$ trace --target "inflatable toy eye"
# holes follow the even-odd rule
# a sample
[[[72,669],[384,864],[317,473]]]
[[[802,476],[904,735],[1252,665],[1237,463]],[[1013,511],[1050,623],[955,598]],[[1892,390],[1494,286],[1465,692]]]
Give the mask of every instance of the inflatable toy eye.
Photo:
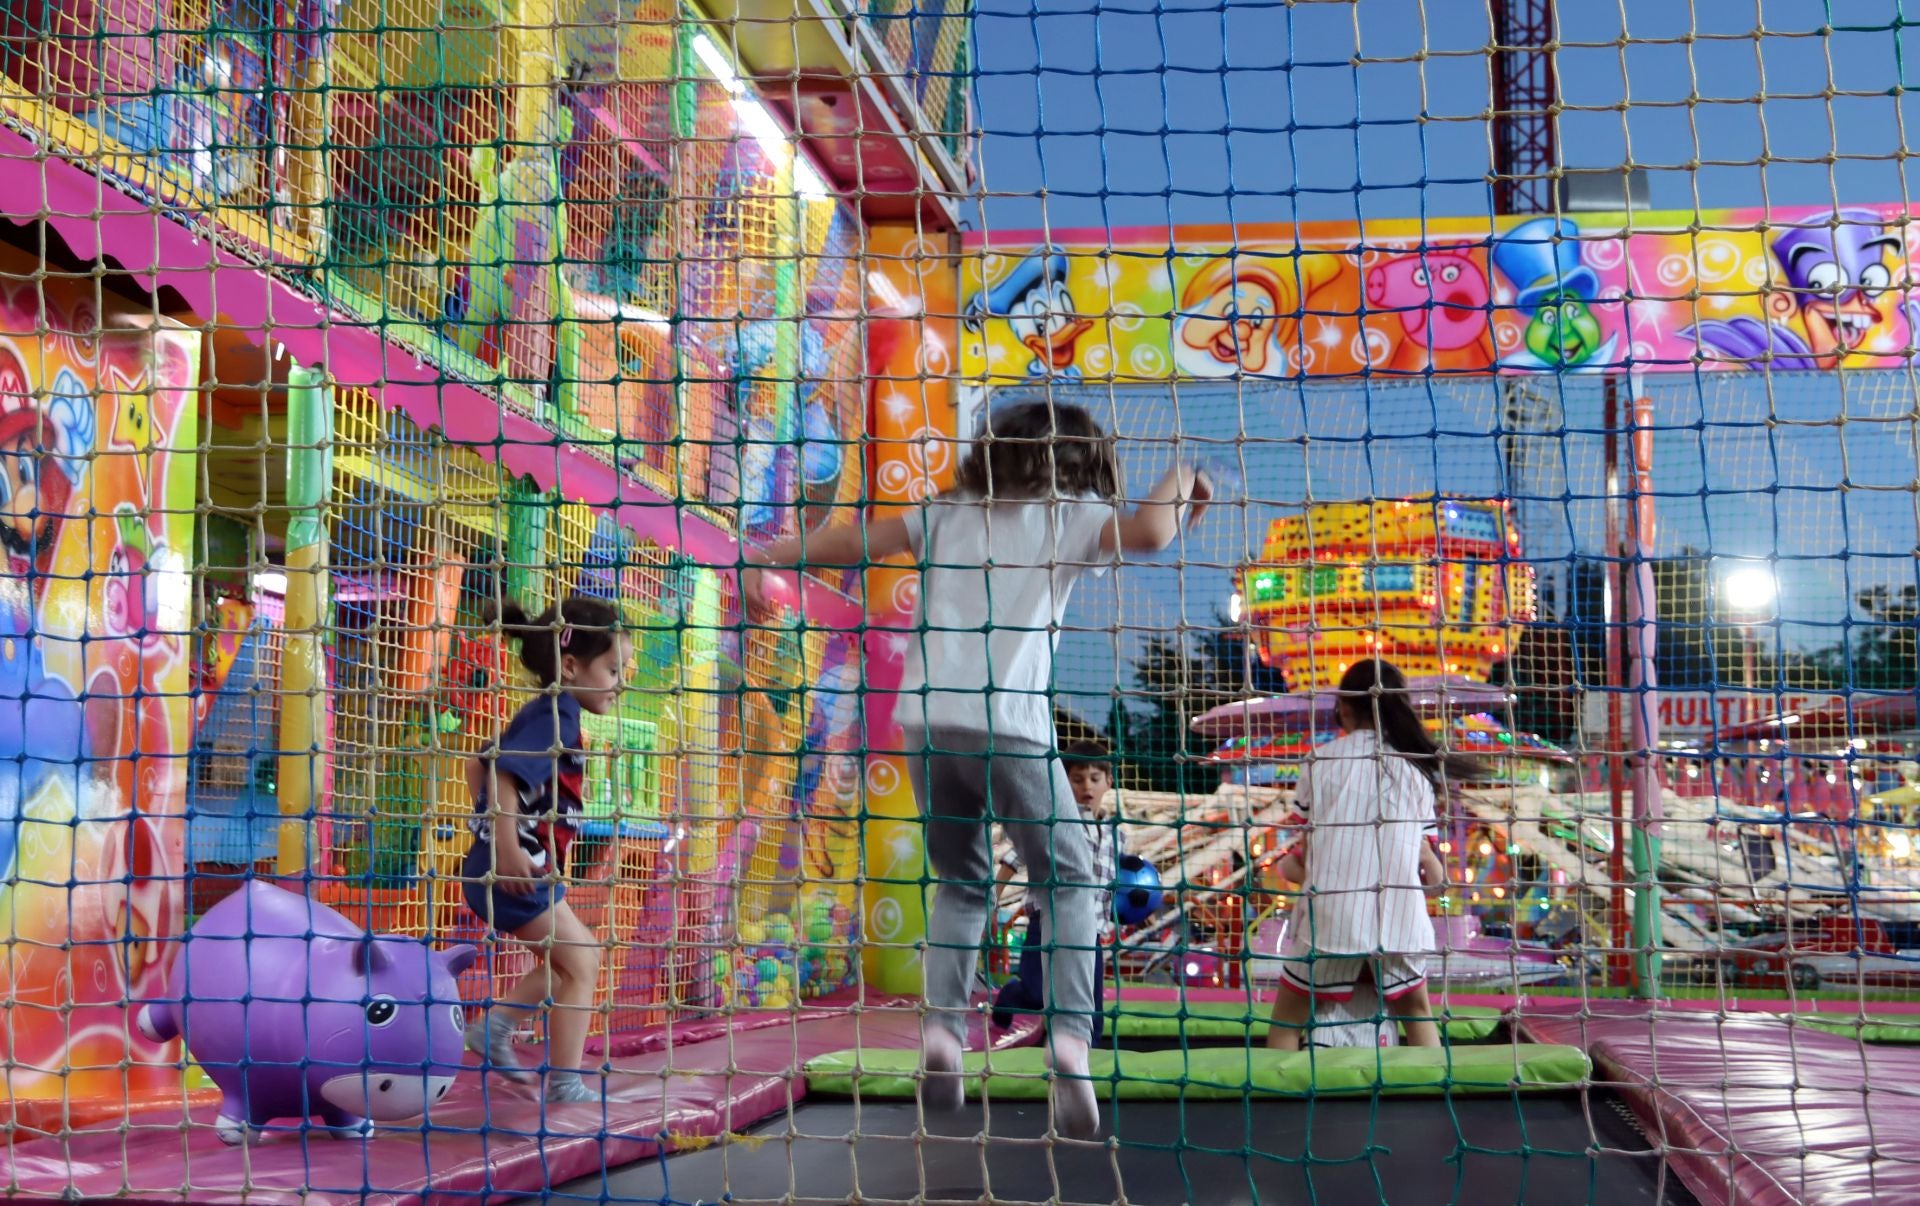
[[[463,1006],[455,1004],[450,1007],[450,1019],[453,1026],[456,1030],[464,1031],[466,1022]]]
[[[366,1019],[369,1025],[376,1028],[384,1027],[392,1023],[397,1016],[397,1004],[392,997],[382,996],[369,1001],[365,1010]]]

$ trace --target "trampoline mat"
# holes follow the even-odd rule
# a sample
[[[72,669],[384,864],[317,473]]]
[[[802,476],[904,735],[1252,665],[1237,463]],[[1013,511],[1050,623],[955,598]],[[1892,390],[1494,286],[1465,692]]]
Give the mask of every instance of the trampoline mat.
[[[730,1144],[636,1164],[557,1188],[548,1201],[710,1203],[843,1203],[858,1196],[867,1201],[981,1202],[1150,1203],[1154,1206],[1390,1201],[1396,1204],[1524,1202],[1697,1205],[1606,1092],[1504,1099],[1271,1102],[1122,1103],[1105,1114],[1119,1148],[1037,1142],[1047,1128],[1044,1103],[995,1103],[988,1122],[993,1140],[979,1143],[984,1117],[978,1107],[928,1122],[931,1134],[916,1144],[917,1108],[912,1102],[808,1101]],[[1311,1139],[1312,1164],[1301,1163]]]

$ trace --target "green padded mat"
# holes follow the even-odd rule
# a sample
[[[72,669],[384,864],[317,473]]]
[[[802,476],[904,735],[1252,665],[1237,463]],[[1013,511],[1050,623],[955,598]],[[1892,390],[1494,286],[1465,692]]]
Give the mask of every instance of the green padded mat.
[[[1920,1015],[1867,1014],[1863,1016],[1799,1014],[1797,1024],[1812,1029],[1852,1038],[1868,1043],[1895,1044],[1920,1044]]]
[[[1102,1096],[1131,1100],[1178,1099],[1239,1099],[1246,1096],[1287,1098],[1314,1095],[1421,1095],[1505,1093],[1516,1090],[1551,1090],[1582,1083],[1592,1071],[1587,1057],[1576,1048],[1555,1045],[1501,1044],[1440,1048],[1353,1048],[1284,1053],[1240,1048],[1150,1052],[1093,1051],[1090,1071]],[[804,1067],[810,1093],[851,1096],[857,1079],[861,1095],[885,1098],[913,1098],[919,1053],[911,1050],[841,1051],[815,1058]],[[1048,1093],[1044,1051],[1036,1047],[992,1053],[993,1074],[985,1083],[994,1098],[1041,1099]],[[968,1096],[978,1097],[986,1053],[972,1052],[966,1058]]]
[[[1266,1019],[1272,1005],[1265,1003],[1251,1006],[1241,1001],[1182,1001],[1166,999],[1129,999],[1123,993],[1117,1000],[1109,999],[1106,1026],[1121,1039],[1173,1039],[1183,1035],[1192,1040],[1263,1038],[1269,1029]],[[1445,1034],[1452,1042],[1483,1042],[1495,1032],[1501,1020],[1501,1011],[1491,1007],[1451,1006],[1440,1023]]]

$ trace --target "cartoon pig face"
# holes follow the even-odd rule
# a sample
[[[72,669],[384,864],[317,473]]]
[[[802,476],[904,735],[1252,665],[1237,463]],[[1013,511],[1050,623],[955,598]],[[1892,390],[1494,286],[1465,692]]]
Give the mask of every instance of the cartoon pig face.
[[[318,1094],[326,1102],[347,1113],[376,1120],[394,1120],[420,1116],[448,1092],[462,1063],[465,1019],[455,978],[478,957],[472,945],[437,952],[415,941],[378,936],[373,941],[350,943],[356,975],[345,979],[354,1000],[317,1000],[308,1007],[309,1056]]]
[[[1486,275],[1469,255],[1456,251],[1430,249],[1383,262],[1368,273],[1366,290],[1369,305],[1398,311],[1401,323],[1414,341],[1439,351],[1472,345],[1487,330],[1490,295]]]

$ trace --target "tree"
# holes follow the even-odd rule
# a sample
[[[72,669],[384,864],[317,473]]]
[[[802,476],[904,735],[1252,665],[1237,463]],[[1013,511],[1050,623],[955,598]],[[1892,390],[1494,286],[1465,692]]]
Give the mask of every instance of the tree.
[[[1855,610],[1866,617],[1865,623],[1848,618],[1840,641],[1809,656],[1834,687],[1880,691],[1911,690],[1920,685],[1920,589],[1908,584],[1897,589],[1880,584],[1855,595]]]
[[[1205,761],[1215,744],[1191,732],[1191,719],[1220,704],[1257,695],[1285,693],[1285,676],[1249,657],[1243,629],[1217,614],[1213,627],[1191,635],[1185,632],[1150,637],[1134,663],[1133,686],[1126,700],[1116,700],[1108,725],[1118,762],[1129,783],[1150,790],[1208,792],[1218,783],[1218,768]]]
[[[1577,736],[1581,719],[1579,681],[1577,677],[1573,640],[1568,626],[1556,624],[1537,624],[1522,629],[1510,658],[1494,663],[1488,677],[1493,686],[1512,686],[1514,698],[1510,723],[1518,731],[1532,733],[1560,744],[1570,744]]]

